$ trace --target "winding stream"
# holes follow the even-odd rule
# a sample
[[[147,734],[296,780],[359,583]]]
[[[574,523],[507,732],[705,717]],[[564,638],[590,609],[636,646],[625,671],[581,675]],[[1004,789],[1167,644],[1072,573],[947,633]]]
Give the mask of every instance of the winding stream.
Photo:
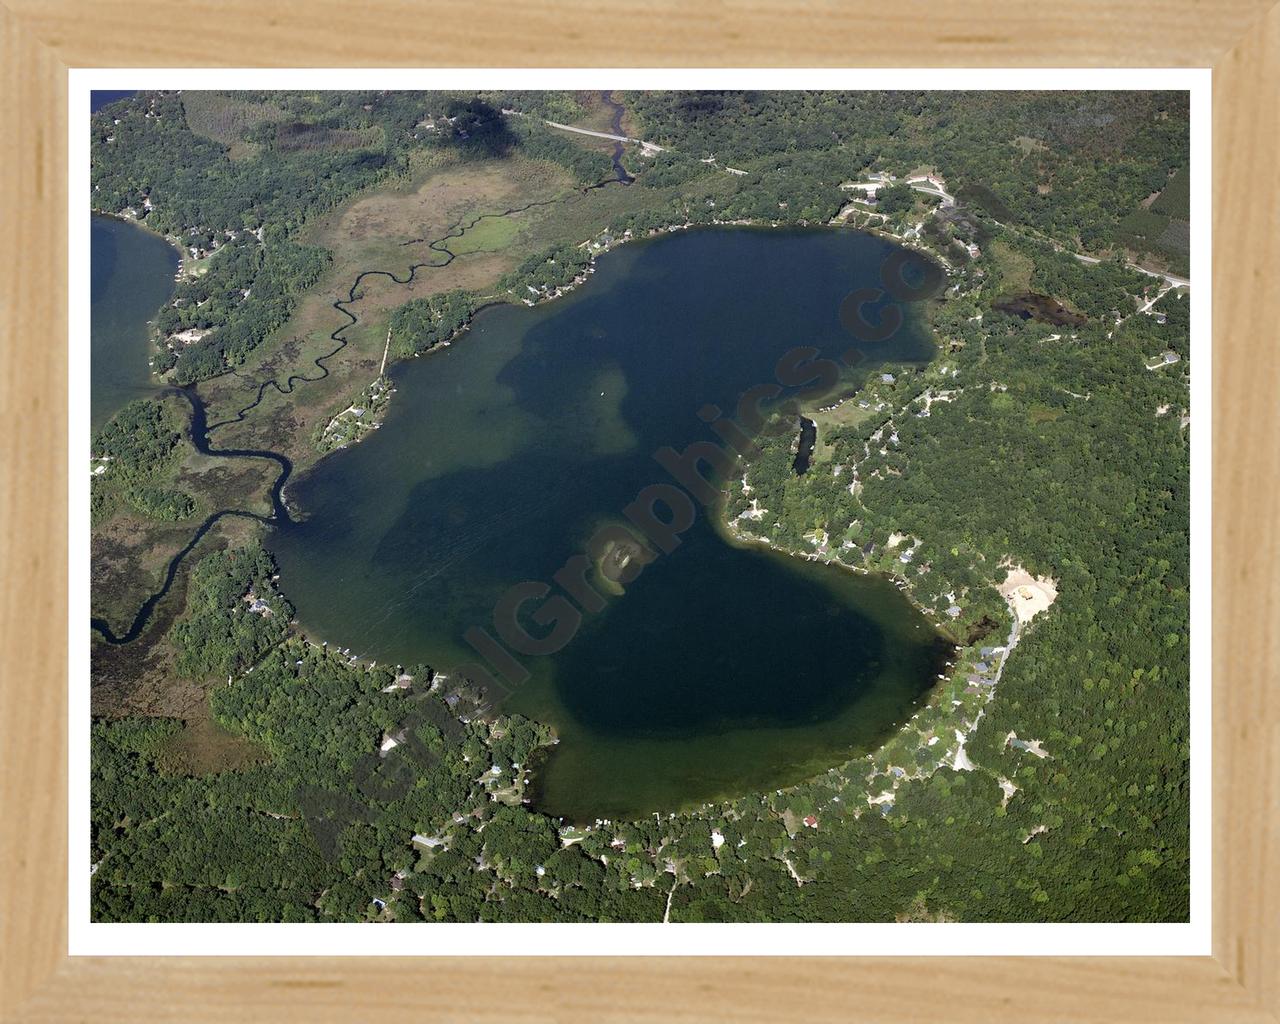
[[[167,566],[162,584],[119,635],[100,618],[91,625],[110,644],[130,643],[146,630],[188,554],[224,515],[270,525],[265,537],[305,631],[379,661],[452,667],[471,657],[459,637],[492,618],[496,602],[515,580],[547,580],[600,524],[617,520],[642,489],[664,478],[652,454],[665,444],[680,449],[706,433],[697,409],[731,407],[737,394],[773,376],[779,354],[799,339],[830,356],[848,349],[838,310],[849,289],[874,280],[897,247],[874,236],[832,229],[710,228],[678,232],[620,247],[599,260],[589,286],[533,309],[504,303],[479,311],[467,331],[476,337],[434,359],[401,361],[390,372],[400,394],[380,428],[360,444],[319,462],[294,483],[289,457],[271,450],[214,446],[215,430],[244,418],[273,385],[283,392],[322,378],[359,317],[351,307],[365,277],[379,274],[405,284],[421,270],[455,258],[447,243],[479,221],[475,217],[429,246],[436,257],[401,274],[363,270],[334,306],[344,317],[312,372],[257,384],[247,406],[214,424],[196,387],[175,389],[191,405],[190,436],[198,451],[215,457],[268,459],[277,465],[268,515],[225,509],[208,516]],[[734,542],[710,508],[687,528],[677,549],[647,568],[623,600],[606,600],[561,653],[529,663],[532,674],[506,708],[554,728],[561,741],[537,768],[533,798],[538,809],[578,820],[635,816],[795,781],[879,743],[917,708],[951,649],[887,580]],[[934,345],[923,321],[904,312],[903,329],[869,353],[872,362],[921,363],[932,357]],[[305,517],[291,517],[281,495],[286,483]]]
[[[779,356],[797,342],[834,356],[849,348],[838,310],[849,290],[875,280],[897,247],[875,236],[837,229],[708,228],[637,241],[602,255],[590,282],[551,304],[491,306],[474,317],[467,342],[429,359],[401,361],[390,373],[398,394],[377,431],[294,479],[289,498],[309,514],[265,537],[304,632],[378,663],[433,665],[446,674],[472,658],[465,637],[489,623],[505,638],[494,611],[515,582],[550,581],[601,525],[620,522],[642,491],[669,478],[653,454],[712,436],[698,410],[732,408],[742,392],[774,377]],[[566,647],[523,661],[531,674],[503,708],[553,727],[561,741],[535,771],[534,806],[573,819],[622,818],[803,778],[872,746],[913,712],[951,650],[890,582],[738,542],[722,530],[721,510],[709,507],[682,528],[680,542],[620,594],[587,611]],[[902,330],[868,354],[870,362],[919,364],[935,351],[924,318],[904,312]],[[850,370],[850,387],[869,370]]]
[[[356,294],[365,278],[382,276],[401,286],[412,283],[420,270],[446,268],[458,256],[447,247],[450,241],[461,237],[485,219],[506,217],[563,201],[559,197],[532,202],[495,213],[481,214],[454,226],[448,233],[427,243],[427,248],[445,259],[412,264],[403,277],[391,271],[371,269],[358,273],[344,299],[335,300],[331,305],[348,320],[329,334],[336,347],[311,361],[320,372],[312,377],[302,373],[288,375],[282,384],[275,378],[259,383],[255,397],[232,417],[207,424],[207,408],[198,393],[198,384],[159,392],[181,394],[191,406],[190,437],[194,447],[202,454],[231,459],[239,458],[268,459],[281,466],[270,492],[272,512],[268,517],[241,510],[223,509],[210,514],[197,528],[189,542],[170,559],[161,586],[143,602],[127,631],[118,635],[104,618],[91,616],[90,625],[109,645],[129,644],[141,635],[159,602],[169,593],[182,562],[216,523],[227,516],[253,519],[267,525],[281,525],[293,522],[281,494],[292,473],[292,462],[282,453],[265,449],[213,449],[208,436],[218,429],[243,421],[261,402],[268,389],[274,388],[281,395],[291,394],[297,385],[324,380],[330,373],[325,363],[348,345],[343,334],[360,321],[347,307],[357,302]],[[621,163],[622,143],[617,144],[614,156],[615,176],[585,187],[584,192],[615,184],[630,184],[632,180]],[[613,101],[611,93],[602,93],[602,99],[614,109],[614,126],[618,131],[625,108]],[[245,379],[233,368],[210,379],[230,376]],[[414,239],[404,245],[419,244],[426,239]]]
[[[622,121],[625,111],[625,106],[613,99],[613,94],[610,90],[601,92],[601,100],[612,112],[611,133],[615,135],[623,135]],[[622,163],[622,158],[624,154],[624,143],[616,141],[612,153],[612,159],[617,181],[624,184],[630,184],[635,180],[626,170]]]

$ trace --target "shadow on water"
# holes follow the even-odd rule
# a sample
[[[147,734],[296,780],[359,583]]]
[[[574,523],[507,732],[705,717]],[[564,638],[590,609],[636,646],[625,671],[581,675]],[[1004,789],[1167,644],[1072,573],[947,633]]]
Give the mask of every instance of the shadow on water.
[[[216,523],[225,517],[247,518],[277,526],[292,522],[281,495],[292,473],[292,462],[282,453],[265,449],[217,449],[210,446],[209,435],[219,429],[240,422],[261,403],[269,389],[288,396],[298,385],[320,381],[330,376],[326,363],[348,345],[345,333],[359,320],[347,307],[357,302],[357,293],[366,278],[383,277],[401,286],[414,282],[419,271],[447,267],[457,256],[447,245],[485,220],[505,217],[563,201],[556,197],[477,216],[456,225],[436,240],[414,239],[404,245],[427,243],[427,249],[443,258],[412,264],[404,276],[386,270],[370,269],[359,272],[344,297],[331,304],[347,320],[329,335],[335,347],[311,361],[319,374],[289,374],[282,384],[274,378],[258,383],[254,398],[231,417],[208,425],[206,408],[195,385],[171,390],[186,398],[192,409],[190,436],[193,444],[200,453],[225,458],[270,459],[282,467],[271,489],[272,513],[269,517],[230,508],[214,512],[202,522],[186,545],[170,559],[161,587],[143,602],[127,631],[117,635],[103,617],[91,617],[90,626],[112,645],[127,644],[141,636],[157,605],[171,589],[183,561]],[[449,111],[457,119],[453,128],[466,149],[480,156],[501,157],[519,142],[502,114],[481,100],[459,101]],[[617,144],[614,161],[616,176],[585,187],[585,191],[633,181],[621,164],[622,143]],[[95,94],[94,109],[133,94],[133,92]],[[624,109],[607,94],[614,109],[614,125],[620,125]],[[232,376],[246,379],[233,368],[210,379]]]
[[[507,306],[476,317],[471,341],[437,359],[403,362],[394,373],[400,396],[377,434],[310,472],[293,495],[312,515],[295,527],[272,531],[269,543],[304,628],[380,662],[425,663],[449,670],[471,658],[461,637],[473,626],[492,623],[496,603],[515,580],[548,580],[604,524],[616,522],[642,489],[668,478],[652,454],[665,444],[679,450],[705,433],[700,407],[731,408],[744,390],[774,377],[779,354],[798,340],[830,356],[847,351],[849,335],[841,320],[842,296],[877,274],[894,247],[875,237],[846,231],[705,228],[623,247],[601,259],[589,285],[560,302],[530,310]],[[538,768],[536,807],[567,816],[629,815],[797,779],[845,758],[909,715],[938,675],[931,628],[890,583],[841,568],[732,543],[710,513],[697,515],[676,548],[580,625],[568,646],[528,666],[534,677],[517,689],[504,709],[553,726],[561,741]],[[935,352],[923,317],[911,316],[896,337],[876,344],[845,386],[880,362],[923,363]]]

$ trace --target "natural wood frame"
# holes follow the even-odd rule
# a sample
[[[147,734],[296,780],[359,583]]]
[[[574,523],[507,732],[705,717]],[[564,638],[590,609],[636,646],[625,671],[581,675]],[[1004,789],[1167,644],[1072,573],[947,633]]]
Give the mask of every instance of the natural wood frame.
[[[1008,1016],[1031,1020],[1276,1021],[1280,1013],[1280,698],[1272,688],[1278,675],[1275,481],[1280,474],[1280,363],[1264,345],[1276,336],[1280,303],[1269,279],[1280,263],[1280,206],[1268,184],[1280,178],[1280,9],[1267,0],[1121,2],[1072,0],[1047,5],[978,0],[845,5],[819,0],[796,9],[739,1],[702,7],[663,0],[607,8],[584,0],[555,0],[537,11],[491,0],[206,2],[159,0],[137,6],[67,0],[8,0],[0,9],[0,69],[4,158],[0,206],[7,258],[0,290],[0,758],[0,1006],[5,1020],[306,1018],[315,1021],[397,1012],[459,1020],[760,1018],[987,1021]],[[67,475],[66,413],[66,71],[71,66],[179,66],[193,62],[230,66],[1212,66],[1214,70],[1214,888],[1213,957],[1097,959],[766,959],[386,960],[323,958],[69,958],[66,953]]]

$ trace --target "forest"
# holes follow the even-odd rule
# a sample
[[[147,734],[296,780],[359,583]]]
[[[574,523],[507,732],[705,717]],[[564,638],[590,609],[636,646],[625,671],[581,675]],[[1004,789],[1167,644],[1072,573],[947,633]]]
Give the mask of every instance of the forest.
[[[92,208],[132,217],[174,240],[198,271],[184,274],[171,301],[157,318],[155,370],[186,386],[236,367],[293,313],[298,295],[313,285],[330,262],[330,253],[297,242],[298,230],[310,219],[387,177],[405,174],[412,151],[447,149],[463,158],[487,158],[517,150],[530,157],[562,164],[583,184],[595,184],[610,175],[610,159],[570,141],[531,117],[505,116],[483,97],[457,93],[142,93],[106,106],[91,117]],[[571,99],[554,108],[569,117],[580,108]]]
[[[641,233],[676,222],[739,220],[809,224],[829,222],[848,198],[839,186],[867,169],[935,169],[986,215],[1091,252],[1128,251],[1185,267],[1188,109],[1185,95],[1173,93],[848,93],[630,92],[624,99],[645,136],[672,148],[655,158],[631,159],[640,186],[666,187],[721,174],[709,159],[746,171],[723,202],[645,208],[616,217],[609,229]],[[99,110],[92,119],[93,208],[132,216],[176,240],[201,268],[200,277],[187,276],[157,325],[157,370],[186,385],[232,369],[288,319],[299,293],[312,285],[328,263],[329,254],[296,243],[297,230],[310,219],[378,181],[405,174],[414,150],[447,149],[464,158],[490,158],[514,152],[564,165],[583,186],[599,183],[611,175],[609,158],[540,123],[542,117],[572,121],[584,108],[573,93],[144,93]],[[504,291],[553,290],[575,276],[550,259],[508,277]],[[882,212],[898,215],[918,200],[899,185],[881,196]],[[201,336],[174,343],[173,336],[193,329]]]
[[[122,501],[148,518],[172,522],[189,518],[195,512],[195,501],[190,495],[173,486],[172,479],[182,458],[185,422],[173,404],[162,400],[140,399],[128,404],[97,432],[92,442],[92,472],[90,498],[91,522],[105,521]]]
[[[1122,223],[1152,196],[1168,187],[1167,207],[1185,220],[1186,168],[1189,157],[1189,105],[1186,93],[1136,92],[766,92],[665,91],[627,93],[624,100],[640,121],[643,137],[697,159],[709,156],[752,173],[751,192],[762,202],[787,203],[786,210],[817,209],[818,198],[861,166],[898,172],[930,167],[994,218],[1094,252],[1125,246],[1165,256],[1134,237]]]
[[[968,803],[952,804],[956,785],[970,794],[1001,776],[1019,788],[1005,806],[987,800],[989,820],[973,821],[978,850],[978,825],[1030,838],[992,843],[986,857],[953,864],[950,857],[966,856],[962,830],[950,852],[930,851],[925,860],[946,868],[923,893],[927,905],[964,920],[985,916],[995,895],[1016,907],[1019,889],[1050,919],[1091,919],[1109,909],[1119,917],[1186,918],[1188,833],[1189,545],[1188,367],[1185,361],[1151,372],[1150,356],[1169,347],[1186,355],[1190,299],[1170,292],[1150,315],[1131,313],[1116,330],[1096,321],[1072,334],[984,309],[979,323],[960,302],[937,311],[932,324],[947,352],[936,364],[874,391],[891,411],[827,433],[832,460],[800,477],[791,472],[789,436],[773,443],[747,474],[753,497],[768,512],[753,529],[786,549],[811,550],[814,529],[847,541],[835,558],[903,578],[914,597],[944,622],[943,611],[954,601],[961,614],[949,627],[962,642],[972,627],[1008,618],[994,589],[1010,559],[1057,582],[1059,601],[1024,639],[968,743],[968,754],[981,768],[966,779],[944,770],[898,788],[889,820],[906,819],[897,836],[927,849],[942,821],[966,821]],[[1109,268],[1069,262],[1082,278],[1070,296],[1092,310],[1110,307]],[[1008,734],[1039,737],[1051,756],[1042,759],[1007,743]],[[888,542],[895,532],[920,542],[908,564]],[[1053,281],[1061,254],[1039,251],[1036,272]],[[1090,278],[1099,286],[1099,297],[1087,302]],[[1121,308],[1132,311],[1136,301],[1122,292]],[[740,490],[729,511],[747,507]]]
[[[849,199],[840,186],[869,170],[941,172],[961,206],[925,216],[926,202],[902,186],[883,189],[879,209],[896,221],[919,213],[926,241],[953,262],[947,297],[920,310],[939,346],[928,364],[859,367],[838,410],[813,410],[819,441],[808,473],[794,473],[791,433],[769,437],[745,476],[761,518],[738,519],[751,504],[739,481],[730,483],[723,512],[733,528],[779,547],[891,576],[957,642],[964,667],[1009,635],[1010,610],[995,588],[1012,562],[1056,582],[1057,601],[1025,630],[989,703],[948,679],[897,738],[801,785],[641,821],[580,825],[535,813],[527,802],[550,731],[520,716],[492,715],[432,667],[358,663],[302,631],[269,555],[257,541],[224,542],[195,563],[169,644],[175,674],[205,687],[212,721],[258,753],[238,770],[193,773],[173,752],[192,725],[171,718],[96,718],[92,738],[93,918],[102,921],[661,921],[759,921],[1182,921],[1189,915],[1189,295],[1177,288],[1139,314],[1157,279],[1132,271],[1134,211],[1186,223],[1187,97],[1160,93],[665,93],[623,96],[640,135],[670,148],[655,158],[626,154],[643,201],[609,216],[613,235],[724,220],[825,225]],[[298,243],[300,225],[372,183],[402,173],[413,150],[440,147],[480,158],[517,150],[564,165],[583,186],[609,175],[609,159],[537,124],[536,116],[572,123],[585,107],[569,93],[143,95],[107,107],[94,118],[94,207],[134,214],[182,242],[207,271],[183,281],[156,325],[176,382],[196,382],[237,365],[278,326],[327,266],[328,253]],[[170,475],[183,450],[182,419],[163,401],[131,404],[95,438],[94,508],[122,499],[157,519],[185,514]],[[390,314],[394,355],[409,357],[454,338],[478,309],[479,295],[452,290],[412,301]],[[569,239],[525,260],[498,284],[511,300],[534,303],[576,280],[591,264],[583,239]],[[1073,315],[1068,327],[1000,310],[1004,299],[1024,292],[1053,298]],[[965,733],[970,771],[942,761],[927,739]],[[726,166],[742,170],[712,199],[699,188]],[[170,349],[164,339],[189,331],[210,333]],[[1083,264],[1074,249],[1105,257]]]
[[[523,300],[527,298],[526,292],[535,297],[543,297],[563,287],[571,284],[590,267],[592,257],[589,251],[578,245],[559,245],[545,252],[529,257],[514,271],[499,282],[499,287]]]
[[[472,297],[464,291],[454,290],[439,295],[413,300],[395,309],[390,316],[390,331],[395,353],[400,357],[419,354],[437,345],[450,340],[470,323],[476,308]]]
[[[546,731],[521,718],[478,716],[425,666],[369,668],[297,635],[267,556],[258,545],[208,555],[198,566],[174,639],[183,673],[226,681],[209,691],[217,722],[262,747],[264,760],[242,771],[191,778],[164,765],[177,722],[98,721],[94,731],[95,914],[99,920],[659,920],[671,888],[671,920],[1182,920],[1188,912],[1188,518],[1185,362],[1155,373],[1144,368],[1150,353],[1185,345],[1189,300],[1170,293],[1159,305],[1167,320],[1133,314],[1110,339],[1101,324],[1052,341],[1047,326],[985,311],[981,326],[968,315],[985,301],[980,292],[932,314],[945,355],[886,384],[874,372],[849,401],[873,398],[888,409],[897,441],[869,448],[883,417],[826,433],[831,455],[796,477],[785,435],[748,471],[755,495],[770,512],[757,528],[778,545],[800,548],[815,527],[855,542],[838,553],[851,564],[903,575],[926,608],[953,592],[964,611],[955,630],[1008,616],[991,586],[1006,555],[1058,581],[1060,600],[1027,634],[969,742],[976,771],[917,767],[900,744],[788,790],[656,820],[583,828],[532,812],[521,802]],[[921,540],[907,569],[885,551],[894,530]],[[906,765],[890,804],[868,809],[867,798]],[[1009,732],[1043,741],[1047,759],[1008,745]],[[947,721],[946,708],[931,704],[914,725],[922,731]],[[832,472],[842,465],[863,483],[854,496]],[[951,399],[923,404],[945,378]]]

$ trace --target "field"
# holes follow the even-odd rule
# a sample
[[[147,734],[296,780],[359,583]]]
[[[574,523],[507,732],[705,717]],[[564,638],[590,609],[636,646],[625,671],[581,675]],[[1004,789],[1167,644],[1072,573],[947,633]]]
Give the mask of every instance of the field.
[[[152,593],[160,589],[170,558],[188,542],[198,526],[212,511],[227,508],[263,515],[270,513],[267,495],[278,468],[270,461],[229,460],[200,455],[191,448],[172,484],[196,499],[196,511],[180,522],[165,522],[147,518],[125,504],[93,531],[93,615],[106,618],[117,633],[126,631],[139,606]]]
[[[177,774],[200,775],[216,771],[235,771],[269,758],[262,747],[225,729],[214,720],[210,703],[207,699],[201,699],[191,708],[184,719],[182,730],[165,739],[158,751],[157,763],[163,771]]]
[[[135,642],[115,647],[95,637],[91,651],[93,688],[90,696],[93,715],[143,714],[192,718],[208,713],[203,684],[184,679],[175,671],[173,650],[164,636],[185,605],[188,574],[183,567],[168,594],[159,602],[146,629]],[[132,536],[94,537],[92,591],[95,614],[105,614],[118,632],[125,629],[146,595],[159,588],[160,572],[143,587],[115,588],[105,593],[99,581],[99,553],[105,551],[112,559],[123,550],[139,565],[153,565],[160,568],[190,539],[192,528],[179,535],[172,526],[168,531],[155,530],[143,542]],[[227,544],[242,544],[261,529],[254,521],[235,517],[220,520],[189,555],[186,566]],[[107,570],[121,576],[118,565]],[[134,584],[133,576],[122,574]],[[130,524],[112,523],[127,528]]]
[[[994,282],[995,294],[1014,294],[1028,292],[1031,288],[1031,278],[1034,267],[1031,257],[1014,249],[1003,241],[994,241],[990,247],[991,255],[999,274],[998,281]]]
[[[370,190],[307,228],[303,241],[330,249],[334,262],[314,288],[303,296],[293,317],[259,348],[236,373],[201,384],[211,423],[233,418],[253,400],[262,381],[286,382],[291,375],[321,376],[314,361],[336,348],[329,335],[348,321],[333,305],[365,270],[385,272],[365,277],[348,307],[359,321],[342,335],[349,344],[325,363],[330,375],[286,393],[268,385],[260,405],[240,421],[214,432],[217,446],[265,447],[286,453],[301,470],[319,457],[310,441],[313,432],[377,375],[391,310],[413,299],[460,288],[497,302],[509,298],[496,291],[497,281],[528,257],[560,244],[583,242],[603,231],[617,215],[644,208],[667,207],[683,197],[698,202],[734,187],[730,177],[712,172],[695,182],[663,189],[619,185],[580,190],[560,166],[519,157],[463,163],[435,156],[418,159],[406,178]],[[408,281],[413,266],[421,266]]]
[[[824,409],[807,404],[802,410],[803,414],[815,423],[817,430],[811,464],[816,465],[830,460],[834,454],[827,440],[831,429],[854,426],[877,415],[883,415],[870,406],[863,408],[852,395],[840,401],[831,408]],[[824,399],[824,404],[831,405],[831,399]]]
[[[1150,207],[1153,212],[1184,221],[1189,219],[1190,187],[1190,176],[1188,168],[1182,168],[1174,174]]]
[[[364,279],[350,308],[360,321],[342,335],[348,346],[325,363],[330,375],[285,394],[269,386],[260,405],[243,421],[215,431],[216,444],[281,449],[299,464],[315,458],[309,439],[317,423],[327,420],[348,395],[366,386],[378,373],[390,310],[416,297],[457,288],[476,289],[493,284],[518,261],[512,254],[485,252],[485,243],[516,232],[495,216],[482,221],[481,244],[461,243],[465,226],[483,215],[497,215],[532,202],[550,202],[574,190],[566,172],[550,165],[515,159],[464,164],[419,159],[408,177],[366,193],[308,227],[303,241],[330,249],[334,261],[314,288],[302,297],[293,316],[232,375],[204,383],[200,390],[209,406],[209,423],[232,418],[253,400],[262,381],[286,382],[291,375],[321,376],[314,362],[337,347],[330,334],[349,321],[332,304],[346,297],[355,280],[365,271],[382,271],[405,281],[414,265],[425,264],[406,285],[378,275]],[[431,243],[454,234],[462,236],[433,250]],[[458,245],[460,257],[450,263],[446,245]]]
[[[183,107],[188,125],[193,132],[230,147],[229,157],[239,160],[254,153],[257,147],[243,141],[243,132],[265,122],[282,120],[287,116],[285,112],[273,104],[240,99],[226,94],[200,90],[183,93]]]
[[[1154,212],[1158,203],[1158,198],[1150,209],[1137,209],[1124,218],[1118,226],[1118,235],[1122,243],[1138,257],[1149,257],[1175,273],[1186,273],[1189,265],[1189,223],[1185,220],[1174,219]]]

